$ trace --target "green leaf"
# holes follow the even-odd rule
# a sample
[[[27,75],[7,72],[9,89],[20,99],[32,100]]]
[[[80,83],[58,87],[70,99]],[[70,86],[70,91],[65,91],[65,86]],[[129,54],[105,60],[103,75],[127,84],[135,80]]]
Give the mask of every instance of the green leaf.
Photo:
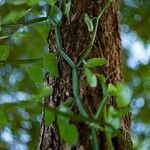
[[[125,108],[121,108],[118,113],[118,116],[121,117],[125,115],[130,112],[131,112],[131,108],[129,107],[123,107]]]
[[[118,113],[111,105],[108,109],[108,113],[107,122],[109,124],[116,130],[118,130],[120,126],[120,119],[118,115]],[[113,137],[115,132],[114,130],[113,132],[113,130],[110,126],[109,128],[110,132],[112,135]]]
[[[0,61],[2,61],[6,60],[9,54],[9,50],[8,46],[4,45],[1,45],[0,48]]]
[[[30,65],[27,69],[27,71],[31,80],[37,83],[38,82],[42,82],[43,80],[43,76],[42,67],[38,64],[34,64]]]
[[[100,83],[104,85],[106,81],[106,79],[104,75],[102,74],[97,74],[98,80],[99,78]]]
[[[45,24],[36,24],[33,26],[38,33],[39,33],[40,37],[42,37],[44,41],[47,41],[47,34],[49,31],[49,26],[48,26]]]
[[[44,56],[43,61],[43,63],[45,67],[53,77],[58,77],[59,76],[57,62],[58,64],[56,57],[54,53],[48,53]]]
[[[90,86],[91,87],[96,87],[97,85],[97,78],[95,74],[87,68],[85,69],[85,73],[87,81],[87,82]]]
[[[124,85],[122,83],[118,83],[116,86],[117,90],[116,101],[119,107],[125,107],[129,105],[131,100],[131,97],[129,89]]]
[[[17,34],[16,32],[14,36],[16,40],[21,40],[23,36],[22,33],[23,32],[17,32]]]
[[[46,86],[46,85],[42,87],[37,90],[37,96],[42,97],[52,95],[53,91],[53,88],[50,86]]]
[[[69,97],[71,98],[68,98],[65,102],[61,102],[59,106],[59,107],[64,106],[68,107],[72,106],[75,102],[75,98]]]
[[[115,87],[116,86],[110,83],[108,86],[108,91],[111,96],[116,96],[117,92],[117,88]]]
[[[150,117],[149,116],[150,112],[150,108],[149,107],[148,108],[146,104],[142,109],[141,108],[137,118],[135,119],[138,120],[139,120],[143,122],[149,126],[150,122]]]
[[[87,67],[90,68],[101,66],[107,63],[107,60],[104,58],[91,58],[93,59],[89,59],[86,63]]]
[[[25,32],[17,32],[14,34],[14,38],[17,40],[22,40],[27,34],[28,36],[27,32],[23,31]]]
[[[0,33],[2,30],[2,28],[0,24]]]
[[[27,4],[30,5],[34,5],[38,4],[40,0],[28,0]]]
[[[58,7],[54,5],[54,6],[51,7],[49,15],[51,20],[52,19],[56,24],[59,24],[61,21],[62,17],[62,13],[59,7]]]
[[[19,17],[17,16],[21,16],[19,15],[24,11],[22,10],[12,10],[10,14],[9,12],[6,16],[5,14],[5,17],[3,21],[3,23],[8,23],[13,22]]]
[[[68,18],[69,18],[70,11],[71,5],[71,0],[69,0],[67,4],[66,2],[65,9],[64,15],[65,13]]]
[[[72,114],[71,110],[71,106],[74,102],[75,101],[74,98],[70,98],[68,99],[64,102],[63,102],[58,106],[58,110],[61,112],[65,113],[69,113]],[[59,117],[58,115],[58,121],[61,122],[62,121],[66,123],[69,123],[69,118],[65,117],[60,115]]]
[[[84,22],[85,22],[88,28],[88,31],[91,32],[92,32],[94,28],[92,20],[88,15],[89,14],[85,14],[84,18]]]
[[[4,112],[2,111],[0,111],[0,128],[3,128],[7,122],[7,118]]]
[[[79,135],[78,131],[75,125],[63,123],[59,123],[58,125],[59,129],[59,132],[62,139],[70,145],[75,145],[77,143]]]
[[[44,113],[45,119],[44,117],[45,121],[46,126],[47,125],[51,125],[55,120],[55,114],[51,111],[47,109],[46,108]]]
[[[57,119],[60,124],[64,123],[68,124],[66,123],[69,123],[69,118],[61,115],[59,115],[58,114]],[[59,108],[59,111],[65,113],[65,112],[72,113],[71,111],[66,108],[68,107],[63,106],[62,105],[60,110]]]
[[[58,0],[45,0],[49,5],[54,6],[57,1]]]

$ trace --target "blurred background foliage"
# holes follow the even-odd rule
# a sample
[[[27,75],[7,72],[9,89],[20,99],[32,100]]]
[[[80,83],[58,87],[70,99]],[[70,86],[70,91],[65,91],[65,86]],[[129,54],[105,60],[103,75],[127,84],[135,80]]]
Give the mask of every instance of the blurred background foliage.
[[[8,63],[4,63],[0,62],[0,136],[0,149],[7,149],[12,150],[17,149],[21,150],[36,149],[38,144],[40,133],[41,109],[36,103],[37,99],[39,100],[41,95],[37,98],[37,92],[43,88],[45,70],[42,68],[42,64],[38,61],[38,67],[34,70],[28,68],[33,67],[29,64],[24,63],[20,64],[17,63],[16,59],[34,59],[41,58],[48,49],[47,41],[48,33],[50,27],[49,22],[43,20],[43,22],[26,26],[26,25],[19,27],[11,27],[0,28],[0,45],[6,45],[10,50],[7,60]],[[120,18],[121,16],[121,35],[124,58],[124,70],[125,82],[130,88],[132,95],[132,102],[131,106],[133,115],[132,132],[134,147],[136,149],[141,149],[146,150],[150,149],[150,119],[149,115],[150,111],[150,16],[149,18],[150,10],[150,0],[125,0],[122,1]],[[47,6],[46,5],[46,0],[0,0],[0,25],[13,22],[20,23],[25,22],[40,17],[46,17]],[[24,100],[31,101],[30,105],[24,107]],[[32,77],[32,72],[37,73],[37,78]],[[39,75],[37,70],[39,70],[42,69],[43,74]],[[34,80],[39,80],[35,84]]]
[[[150,1],[148,0],[124,0],[121,7],[121,35],[124,57],[124,65],[125,63],[124,72],[125,82],[130,88],[132,92],[132,102],[131,106],[133,115],[132,131],[133,141],[135,149],[139,149],[148,150],[150,149],[150,119],[149,115],[150,111],[150,16],[149,18],[150,10]]]

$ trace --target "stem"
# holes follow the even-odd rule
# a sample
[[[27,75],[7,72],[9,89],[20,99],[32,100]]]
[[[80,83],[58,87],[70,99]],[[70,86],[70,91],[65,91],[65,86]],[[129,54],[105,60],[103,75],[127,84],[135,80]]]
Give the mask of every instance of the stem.
[[[98,139],[96,130],[93,126],[91,129],[91,133],[93,146],[93,150],[100,150],[100,148]]]
[[[105,137],[108,144],[108,149],[110,150],[114,150],[114,149],[111,138],[109,133],[108,128],[109,127],[105,126],[104,131]],[[107,119],[106,108],[105,106],[104,115],[104,120],[106,123]]]
[[[10,60],[0,61],[0,65],[11,64],[27,64],[36,62],[41,61],[44,59],[41,57],[39,58],[26,59],[22,59]]]
[[[64,58],[69,65],[73,68],[75,67],[75,65],[71,58],[63,51],[62,40],[59,29],[58,27],[55,27],[55,35],[56,43],[58,50],[59,54]]]
[[[35,7],[32,7],[28,9],[24,12],[18,17],[16,17],[18,18],[14,20],[17,21],[24,16],[34,8]]]
[[[92,123],[99,124],[97,119],[96,121],[94,118],[82,116],[83,115],[79,115],[72,113],[74,114],[71,113],[63,112],[53,107],[53,108],[50,107],[46,105],[43,106],[48,109],[54,113],[56,114],[54,115],[60,115],[64,117],[68,118],[73,121],[82,122],[89,125],[90,124]]]
[[[11,108],[15,109],[14,108],[22,107],[29,108],[31,107],[31,103],[33,103],[34,106],[39,107],[37,106],[42,106],[51,111],[56,115],[60,115],[64,117],[68,118],[73,121],[82,122],[88,125],[93,124],[93,123],[100,126],[99,127],[102,131],[103,129],[104,128],[99,125],[99,120],[97,120],[91,117],[86,117],[79,115],[78,115],[74,113],[73,114],[71,113],[59,111],[58,108],[54,107],[53,108],[48,106],[44,104],[39,103],[39,102],[41,99],[41,97],[38,97],[38,100],[37,97],[34,98],[26,100],[22,100],[18,102],[8,102],[0,104],[0,109],[3,110],[8,110],[8,112]],[[90,128],[94,128],[94,129],[96,128],[92,127]]]
[[[95,115],[95,119],[99,119],[99,121],[102,117],[104,108],[106,105],[108,98],[109,97],[105,96],[104,97],[102,100],[102,101],[99,106],[97,110]]]
[[[102,100],[97,110],[95,115],[95,119],[99,119],[99,121],[102,117],[104,110],[105,107],[108,100],[108,89],[105,82],[104,82],[99,79],[100,84],[102,88],[103,96]]]
[[[80,96],[80,87],[78,77],[78,73],[76,69],[74,67],[72,70],[72,85],[74,97],[75,97],[78,108],[82,116],[83,114],[84,117],[88,117],[88,114],[84,104],[83,103]]]
[[[47,17],[40,17],[42,18],[38,18],[32,19],[26,22],[21,23],[17,23],[3,24],[1,26],[2,28],[7,27],[21,26],[24,26],[36,23],[45,21],[46,19],[47,21]]]
[[[106,4],[102,9],[101,11],[101,8],[95,20],[95,22],[93,34],[91,41],[87,47],[84,51],[84,53],[80,59],[76,66],[78,67],[78,65],[79,67],[82,62],[90,53],[94,44],[96,37],[98,26],[100,18],[109,6],[111,4],[112,0],[108,0]]]
[[[10,34],[8,35],[0,36],[0,40],[3,40],[8,38],[12,36],[14,34]]]
[[[78,73],[75,67],[75,65],[71,58],[63,51],[62,42],[62,38],[58,27],[55,27],[55,33],[56,43],[58,50],[59,54],[65,59],[67,63],[71,66],[72,70],[72,87],[74,96],[76,100],[77,105],[80,112],[83,116],[88,117],[88,114],[86,109],[81,99],[80,94],[80,89],[78,77]]]
[[[48,106],[44,104],[39,103],[39,102],[41,99],[42,98],[38,98],[39,101],[37,101],[37,97],[34,98],[26,100],[22,100],[18,102],[9,103],[9,102],[4,103],[0,104],[0,109],[3,110],[8,110],[8,111],[12,108],[24,107],[29,108],[31,107],[31,103],[33,102],[34,106],[39,107],[37,106],[42,106],[51,111],[56,115],[60,115],[64,117],[68,118],[73,121],[82,122],[88,124],[88,125],[94,123],[98,125],[99,123],[99,121],[94,119],[95,118],[80,116],[82,115],[78,115],[74,113],[63,112],[59,110],[57,109],[59,108],[53,107],[53,108]]]

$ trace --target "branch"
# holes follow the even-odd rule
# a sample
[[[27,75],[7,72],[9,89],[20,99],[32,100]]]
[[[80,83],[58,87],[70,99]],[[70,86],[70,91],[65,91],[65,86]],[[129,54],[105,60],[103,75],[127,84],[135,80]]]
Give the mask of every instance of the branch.
[[[0,65],[11,64],[27,64],[36,62],[41,61],[44,59],[41,57],[39,58],[26,59],[22,59],[10,60],[0,61]]]
[[[21,26],[24,26],[36,23],[45,21],[46,19],[47,21],[47,17],[40,17],[42,18],[38,18],[32,19],[26,22],[19,23],[15,23],[3,24],[1,26],[2,28],[7,27]]]

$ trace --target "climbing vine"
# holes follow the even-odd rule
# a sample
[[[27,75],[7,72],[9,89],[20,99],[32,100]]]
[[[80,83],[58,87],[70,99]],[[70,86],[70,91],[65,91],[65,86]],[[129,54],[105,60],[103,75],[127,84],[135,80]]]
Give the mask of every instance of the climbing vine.
[[[100,131],[104,132],[108,145],[109,149],[112,150],[114,149],[112,142],[112,137],[116,136],[119,131],[121,117],[129,111],[130,96],[127,87],[121,83],[115,85],[111,84],[107,84],[106,77],[102,74],[94,74],[90,69],[97,67],[103,67],[108,61],[104,58],[93,58],[89,59],[89,55],[92,50],[96,38],[99,22],[101,17],[110,6],[113,1],[109,0],[99,9],[97,16],[93,17],[94,18],[89,17],[87,13],[84,16],[84,21],[87,26],[87,30],[92,33],[92,37],[87,46],[83,51],[81,57],[77,63],[74,63],[72,59],[67,54],[63,46],[61,33],[60,30],[63,15],[69,16],[70,11],[71,7],[71,0],[67,1],[63,6],[63,11],[59,3],[55,0],[50,1],[46,0],[47,4],[47,17],[41,17],[22,22],[18,22],[3,24],[0,25],[0,30],[2,30],[7,27],[7,28],[27,26],[33,24],[45,21],[50,26],[54,29],[55,43],[57,48],[57,52],[45,53],[42,57],[30,59],[24,59],[8,60],[9,50],[7,46],[5,45],[0,46],[0,65],[4,65],[8,63],[13,64],[34,64],[27,67],[27,72],[32,80],[35,82],[42,82],[43,78],[42,69],[43,66],[47,72],[48,71],[51,76],[55,78],[59,78],[59,72],[58,68],[59,58],[63,58],[70,67],[72,74],[72,90],[73,96],[68,99],[60,104],[57,108],[51,108],[47,106],[43,105],[44,109],[45,107],[44,116],[45,124],[50,126],[55,120],[58,125],[60,137],[66,142],[71,145],[75,145],[78,141],[79,134],[77,129],[75,125],[69,122],[72,120],[78,122],[82,122],[88,125],[91,132],[91,140],[94,150],[100,150],[100,142],[98,136],[98,132]],[[86,77],[87,83],[91,88],[96,88],[98,84],[102,89],[102,99],[98,107],[94,116],[92,117],[88,111],[82,100],[80,92],[80,87],[79,74],[81,67]],[[112,96],[116,97],[116,102],[120,111],[118,112],[115,108],[111,106],[107,107],[107,103],[111,95]],[[48,95],[53,92],[51,87],[44,86],[42,90],[39,95],[38,99],[40,99],[44,96]],[[79,111],[79,115],[72,112],[72,108],[75,104]],[[10,38],[14,33],[9,34],[1,36],[0,39]],[[27,10],[21,17],[22,17],[31,10]],[[36,101],[37,103],[41,105],[40,101]]]

